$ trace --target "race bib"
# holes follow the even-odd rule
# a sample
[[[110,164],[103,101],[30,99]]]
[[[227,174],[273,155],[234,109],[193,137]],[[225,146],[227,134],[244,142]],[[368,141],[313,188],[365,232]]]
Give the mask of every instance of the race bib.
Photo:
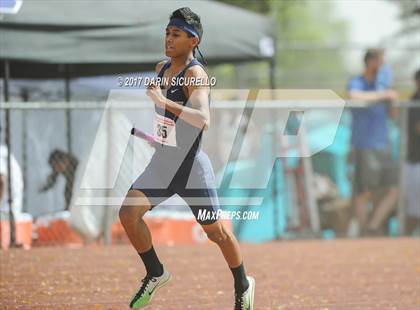
[[[170,146],[175,147],[177,146],[176,139],[176,131],[175,122],[171,119],[163,116],[159,114],[156,114],[155,120],[155,124],[154,133],[155,141],[162,144]]]

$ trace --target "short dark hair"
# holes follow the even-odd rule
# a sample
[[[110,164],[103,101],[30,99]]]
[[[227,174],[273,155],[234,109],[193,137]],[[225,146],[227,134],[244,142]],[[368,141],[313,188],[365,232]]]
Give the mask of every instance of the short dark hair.
[[[65,159],[67,155],[65,152],[57,149],[55,149],[50,155],[48,161],[50,165],[55,164],[53,163],[63,162]]]
[[[171,14],[170,19],[175,18],[181,19],[183,20],[194,28],[199,36],[200,43],[203,33],[203,28],[201,23],[200,16],[195,13],[188,7],[184,7],[176,10]]]
[[[414,77],[416,81],[420,81],[420,69],[418,70],[417,70],[414,76]]]
[[[384,50],[383,49],[375,48],[371,48],[366,51],[366,52],[363,59],[365,64],[367,64],[370,60],[379,58],[381,56],[384,54]]]

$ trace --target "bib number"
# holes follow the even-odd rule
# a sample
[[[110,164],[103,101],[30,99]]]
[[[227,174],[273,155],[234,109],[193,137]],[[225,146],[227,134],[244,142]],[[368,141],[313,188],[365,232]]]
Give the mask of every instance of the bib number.
[[[175,147],[177,146],[176,141],[176,131],[175,122],[171,119],[158,114],[156,114],[155,121],[155,126],[154,133],[155,141],[162,144],[170,146]]]

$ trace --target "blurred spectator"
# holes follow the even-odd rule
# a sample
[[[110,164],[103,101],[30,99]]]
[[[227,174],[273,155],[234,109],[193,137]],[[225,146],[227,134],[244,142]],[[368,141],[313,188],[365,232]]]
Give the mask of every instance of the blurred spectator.
[[[56,184],[57,178],[61,173],[66,181],[65,189],[64,193],[66,206],[65,205],[65,210],[69,210],[72,194],[73,184],[78,163],[78,161],[72,154],[59,150],[54,150],[50,155],[48,162],[51,167],[52,171],[50,175],[48,176],[46,184],[42,187],[40,191],[44,192],[52,188]]]
[[[314,185],[314,191],[318,207],[319,205],[321,226],[321,230],[332,229],[338,238],[345,237],[348,225],[351,218],[350,209],[350,200],[341,198],[336,184],[332,181],[330,177],[320,174],[314,173],[313,177]]]
[[[415,230],[419,228],[420,220],[420,143],[420,103],[419,105],[420,97],[420,69],[415,73],[416,91],[413,95],[412,98],[417,106],[409,108],[408,113],[408,120],[407,133],[408,139],[407,162],[405,166],[405,190],[407,205],[407,213],[406,230],[409,235],[413,234]]]
[[[23,187],[23,183],[22,172],[20,167],[18,163],[13,154],[10,154],[11,160],[11,178],[12,206],[13,213],[15,220],[22,211]],[[9,214],[9,205],[8,184],[8,180],[7,157],[8,149],[6,145],[1,144],[0,147],[0,212],[1,218],[7,218]]]
[[[365,67],[363,74],[352,78],[348,84],[348,95],[351,100],[364,101],[369,107],[352,109],[353,120],[352,125],[352,156],[355,166],[355,174],[353,188],[354,210],[359,225],[359,235],[382,235],[381,225],[395,206],[398,196],[398,165],[392,160],[388,138],[388,112],[395,110],[385,103],[398,100],[397,92],[389,88],[390,78],[379,77],[380,83],[378,83],[378,75],[384,63],[382,49],[370,49],[365,53],[364,60]],[[368,203],[379,194],[380,198],[373,208],[372,217],[368,213]],[[381,189],[385,192],[380,193]]]

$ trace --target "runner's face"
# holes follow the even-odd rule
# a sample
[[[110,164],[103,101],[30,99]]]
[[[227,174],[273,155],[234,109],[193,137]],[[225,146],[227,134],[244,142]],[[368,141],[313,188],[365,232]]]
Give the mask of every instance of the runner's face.
[[[171,57],[176,57],[182,55],[188,54],[193,48],[197,39],[193,37],[188,37],[187,33],[173,26],[166,27],[165,46],[165,52],[166,56]]]

